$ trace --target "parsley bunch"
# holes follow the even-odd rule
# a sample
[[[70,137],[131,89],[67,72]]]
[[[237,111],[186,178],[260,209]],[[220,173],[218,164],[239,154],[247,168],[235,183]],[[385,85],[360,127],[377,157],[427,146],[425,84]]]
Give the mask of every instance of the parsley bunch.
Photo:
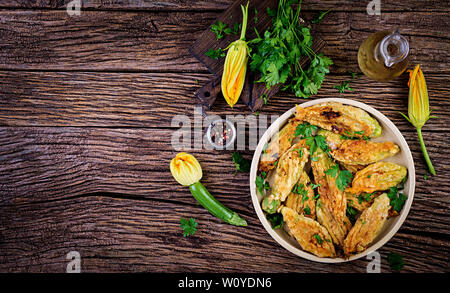
[[[301,0],[296,11],[291,7],[298,0],[280,0],[276,14],[272,10],[270,15],[273,15],[273,24],[271,28],[265,31],[262,37],[256,30],[257,37],[249,42],[252,52],[252,59],[250,63],[250,67],[252,71],[261,73],[261,78],[256,82],[264,82],[268,88],[278,84],[285,84],[282,90],[290,90],[298,97],[302,97],[306,98],[317,93],[321,86],[327,73],[329,73],[329,66],[334,63],[327,57],[320,54],[315,54],[312,49],[313,41],[309,27],[304,26],[299,23],[299,16],[301,4]],[[307,56],[310,60],[309,67],[304,71],[300,65],[299,61],[303,56]]]

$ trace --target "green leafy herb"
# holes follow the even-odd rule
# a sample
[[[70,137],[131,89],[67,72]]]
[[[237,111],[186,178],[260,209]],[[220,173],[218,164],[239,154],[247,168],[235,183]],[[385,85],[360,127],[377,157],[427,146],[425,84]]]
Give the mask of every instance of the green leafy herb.
[[[363,225],[367,223],[367,221],[361,219],[361,224],[363,224]]]
[[[368,194],[362,193],[364,194],[358,195],[358,200],[359,204],[362,204],[363,201],[369,202],[373,193]]]
[[[241,31],[242,24],[237,22],[236,21],[233,25],[232,32],[235,35],[239,35]]]
[[[322,11],[318,13],[315,19],[311,21],[313,24],[320,23],[326,14],[327,14],[333,9],[330,9],[326,11]]]
[[[224,36],[224,34],[231,34],[232,32],[231,28],[228,28],[226,24],[220,21],[216,24],[214,24],[212,25],[210,30],[214,33],[216,34],[217,40],[219,40],[223,38]]]
[[[282,228],[284,223],[282,214],[278,213],[273,213],[275,214],[267,214],[266,217],[271,224],[271,225],[273,229]]]
[[[353,71],[349,70],[346,72],[351,75],[352,79],[356,79],[360,77],[361,75],[361,73],[351,72]]]
[[[366,176],[368,177],[366,178],[369,178],[370,180],[371,176],[370,174]]]
[[[197,230],[196,228],[198,224],[195,220],[196,219],[190,218],[189,220],[181,218],[180,219],[180,225],[183,231],[183,237],[186,237],[190,235],[194,235],[194,234]]]
[[[313,236],[317,241],[320,245],[321,243],[322,245],[323,241],[319,234],[314,234]]]
[[[268,143],[265,143],[265,144],[262,150],[264,154],[265,154],[268,147]]]
[[[298,184],[296,183],[293,188],[292,191],[295,195],[296,194],[300,195],[304,197],[307,196],[307,190],[306,190],[304,185],[302,184]]]
[[[391,252],[388,256],[388,261],[392,270],[400,271],[403,267],[404,266],[403,257],[398,254],[394,252]]]
[[[262,94],[262,96],[261,97],[265,105],[266,105],[268,101],[268,97],[267,94]]]
[[[312,48],[313,40],[311,35],[310,28],[299,23],[300,6],[295,10],[291,5],[297,1],[287,0],[280,0],[278,4],[277,12],[268,9],[268,14],[273,17],[272,22],[272,27],[265,31],[263,35],[257,34],[256,38],[248,42],[252,52],[252,58],[250,64],[250,69],[261,74],[261,78],[256,82],[264,82],[268,89],[278,84],[286,84],[282,89],[291,91],[298,97],[302,97],[306,98],[317,93],[321,86],[327,73],[329,73],[329,68],[333,63],[330,59],[321,54],[315,54]],[[299,60],[305,56],[310,59],[309,66],[304,69],[300,66]]]
[[[339,93],[343,93],[347,90],[348,91],[353,91],[353,89],[349,87],[350,81],[344,81],[339,85],[332,86],[334,87],[332,88],[338,89]]]
[[[303,210],[306,215],[310,215],[311,213],[310,208],[308,205],[307,207],[303,209]]]
[[[348,203],[347,206],[346,210],[346,214],[350,221],[353,223],[356,221],[357,210],[352,207],[351,203]]]
[[[331,168],[323,172],[331,177],[336,178],[336,186],[337,186],[339,190],[344,191],[344,189],[348,186],[351,181],[353,177],[350,171],[346,170],[339,170],[339,169],[338,165],[334,165],[330,167]]]
[[[268,182],[265,182],[264,178],[266,177],[266,176],[265,172],[261,172],[261,176],[257,176],[255,182],[257,188],[261,195],[263,195],[263,192],[266,188],[266,190],[270,189],[270,186]]]
[[[399,187],[391,187],[387,195],[390,200],[390,204],[393,208],[394,211],[399,212],[400,212],[407,198],[404,194],[400,193],[399,194],[399,189],[403,189],[403,186]]]
[[[312,161],[317,162],[318,161],[318,157],[311,157],[311,159]]]
[[[298,150],[299,158],[301,158],[303,157],[303,151],[300,147],[299,149],[295,149],[297,152]]]
[[[232,156],[232,160],[235,165],[236,170],[235,173],[235,174],[239,171],[247,173],[250,171],[251,161],[247,159],[243,158],[241,154],[237,152],[234,152]]]
[[[321,186],[321,184],[311,184],[312,189],[316,189],[316,188]]]
[[[317,126],[309,124],[308,122],[304,122],[304,123],[298,125],[295,131],[295,136],[300,136],[300,138],[304,138],[312,136],[314,131],[315,131],[319,128]]]
[[[216,49],[218,50],[210,49],[204,54],[207,56],[213,59],[217,60],[226,56],[226,54],[224,50],[220,48]]]

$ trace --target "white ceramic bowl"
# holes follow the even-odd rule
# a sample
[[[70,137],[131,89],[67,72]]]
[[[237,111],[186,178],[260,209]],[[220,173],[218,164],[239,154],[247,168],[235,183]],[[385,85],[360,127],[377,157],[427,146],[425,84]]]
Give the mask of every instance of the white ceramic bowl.
[[[295,107],[285,113],[274,122],[267,130],[262,137],[255,151],[252,162],[250,174],[250,187],[252,202],[259,219],[269,234],[282,246],[294,254],[309,260],[326,263],[339,263],[354,260],[365,256],[378,249],[391,239],[401,226],[408,214],[412,203],[415,187],[415,171],[413,159],[409,148],[404,138],[396,126],[384,115],[370,106],[353,100],[337,98],[311,100],[300,105],[306,107],[325,102],[337,102],[361,108],[378,120],[382,128],[382,135],[378,138],[372,140],[375,141],[390,141],[396,144],[400,147],[401,151],[394,156],[385,160],[405,166],[408,170],[408,175],[403,193],[408,197],[400,214],[387,220],[381,232],[369,247],[363,252],[353,255],[349,259],[337,258],[321,258],[302,250],[300,246],[295,239],[291,237],[282,229],[273,229],[261,207],[261,202],[262,198],[256,191],[256,186],[255,181],[257,174],[258,165],[263,147],[270,139],[287,121],[295,112]]]

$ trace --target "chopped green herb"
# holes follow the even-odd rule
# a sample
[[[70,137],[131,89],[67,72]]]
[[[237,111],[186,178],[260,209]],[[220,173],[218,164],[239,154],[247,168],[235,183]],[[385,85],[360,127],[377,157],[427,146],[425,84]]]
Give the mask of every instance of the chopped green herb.
[[[300,138],[304,138],[312,136],[313,132],[317,130],[318,128],[317,126],[309,124],[308,122],[304,122],[304,123],[298,125],[295,131],[295,136],[300,136]]]
[[[316,189],[316,188],[321,186],[321,184],[311,184],[312,189]]]
[[[267,104],[268,98],[267,94],[262,94],[262,96],[261,97],[265,105]]]
[[[320,195],[321,194],[318,194],[313,197],[315,200],[319,199]],[[319,184],[319,186],[320,186],[320,185]]]
[[[363,224],[363,225],[367,223],[367,221],[363,220],[361,220],[361,224]]]
[[[426,173],[423,178],[425,179],[423,180],[428,180],[428,175]]]
[[[293,193],[296,194],[300,195],[304,197],[307,196],[307,190],[306,190],[304,185],[302,184],[295,184],[292,190]]]
[[[243,158],[241,154],[237,152],[234,152],[232,156],[232,160],[235,165],[236,171],[235,169],[235,174],[239,171],[247,173],[250,171],[251,161],[247,159]]]
[[[322,11],[318,13],[315,19],[311,21],[314,24],[320,23],[326,14],[327,14],[333,9],[330,9],[326,11]]]
[[[273,213],[275,214],[267,214],[266,217],[271,224],[272,228],[275,229],[282,228],[284,223],[282,214],[278,213]]]
[[[218,50],[210,49],[204,54],[207,56],[213,59],[217,60],[226,56],[226,54],[224,50],[220,48],[216,49]]]
[[[228,28],[226,24],[220,21],[216,24],[214,24],[212,25],[210,30],[214,33],[216,34],[217,40],[219,40],[223,38],[225,34],[231,34],[232,32],[231,28]]]
[[[388,255],[388,259],[391,269],[398,271],[400,271],[403,267],[404,266],[403,257],[398,254],[394,252],[392,252]]]
[[[333,86],[333,88],[338,89],[339,93],[343,94],[346,90],[349,91],[353,91],[353,90],[349,85],[350,81],[344,81],[343,83],[342,81],[340,85],[337,85]]]
[[[236,21],[233,25],[232,33],[235,35],[239,35],[239,34],[241,31],[242,24],[237,22]]]
[[[407,198],[404,194],[400,193],[399,194],[399,188],[397,187],[391,187],[387,195],[390,200],[390,204],[396,212],[400,212]],[[404,187],[400,188],[400,189],[404,189],[402,188]]]
[[[366,178],[369,178],[370,180],[371,176],[370,174],[366,176],[368,177]]]
[[[360,77],[361,75],[361,73],[351,72],[353,71],[349,70],[346,72],[351,75],[352,79],[356,79]]]
[[[311,160],[315,162],[319,161],[318,160],[318,157],[312,157]]]
[[[183,237],[186,237],[194,234],[197,230],[196,228],[198,224],[195,220],[196,219],[190,218],[189,220],[181,218],[180,219],[180,225],[183,231]]]
[[[310,208],[308,205],[307,207],[303,209],[303,210],[306,215],[310,215],[311,213]]]
[[[356,220],[357,210],[352,207],[351,204],[347,204],[346,213],[347,216],[352,223],[354,223]]]
[[[265,154],[268,147],[268,143],[266,143],[263,148],[262,150],[264,154]]]
[[[270,189],[270,187],[269,183],[264,181],[265,173],[264,175],[260,174],[263,176],[257,176],[255,182],[255,183],[260,194],[263,195],[263,191],[269,189]]]
[[[319,234],[314,234],[313,236],[317,241],[320,245],[321,243],[322,245],[323,241],[320,236]]]

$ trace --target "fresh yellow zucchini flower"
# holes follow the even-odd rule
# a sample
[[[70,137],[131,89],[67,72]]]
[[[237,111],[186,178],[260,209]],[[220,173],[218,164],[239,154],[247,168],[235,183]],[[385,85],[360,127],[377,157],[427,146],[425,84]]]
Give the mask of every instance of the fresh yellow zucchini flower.
[[[435,170],[429,157],[423,139],[421,130],[424,125],[428,120],[430,118],[437,118],[434,116],[430,116],[429,101],[426,82],[422,71],[421,70],[419,65],[417,65],[413,71],[409,70],[410,76],[408,84],[409,88],[408,113],[408,118],[404,113],[399,113],[406,119],[416,128],[418,135],[422,151],[430,172],[431,174],[436,175]]]
[[[249,49],[245,40],[245,36],[247,24],[248,12],[248,8],[249,2],[245,7],[241,5],[241,9],[243,14],[243,21],[240,39],[230,44],[228,50],[225,61],[221,83],[221,87],[222,93],[225,99],[232,108],[239,98],[242,92],[244,84],[249,53]]]
[[[177,182],[184,186],[189,186],[199,181],[202,177],[202,169],[199,163],[195,157],[189,154],[183,152],[177,154],[175,158],[173,158],[170,164],[170,170],[173,176]]]

